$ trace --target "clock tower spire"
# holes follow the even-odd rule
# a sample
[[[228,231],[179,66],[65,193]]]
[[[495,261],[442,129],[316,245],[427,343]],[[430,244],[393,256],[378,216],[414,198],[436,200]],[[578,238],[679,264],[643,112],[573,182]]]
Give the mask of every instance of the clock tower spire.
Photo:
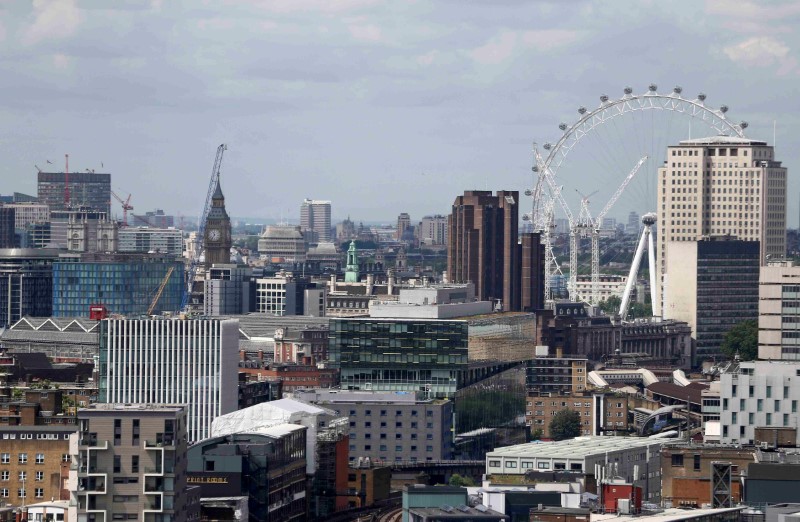
[[[230,263],[230,250],[232,245],[231,228],[231,222],[225,208],[225,199],[221,189],[221,185],[218,178],[215,190],[212,196],[212,202],[205,225],[204,240],[205,266],[207,270],[214,264],[225,264]]]

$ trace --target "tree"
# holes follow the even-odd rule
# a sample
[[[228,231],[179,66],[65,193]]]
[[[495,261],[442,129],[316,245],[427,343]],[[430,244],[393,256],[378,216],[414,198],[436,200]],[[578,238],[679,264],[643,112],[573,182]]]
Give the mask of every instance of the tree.
[[[460,474],[453,474],[449,481],[449,486],[460,487],[475,487],[476,484],[472,478],[468,477],[461,476]]]
[[[579,436],[581,432],[581,420],[578,412],[570,409],[565,409],[558,412],[552,419],[550,425],[550,430],[551,438],[557,441],[569,439]]]
[[[541,428],[537,428],[532,431],[531,438],[534,441],[541,440],[543,437],[543,431]]]
[[[758,350],[758,321],[753,319],[743,321],[735,325],[726,333],[721,346],[721,351],[727,356],[732,358],[738,353],[740,360],[747,361],[756,359]]]
[[[608,315],[616,315],[619,311],[621,303],[621,298],[618,296],[612,296],[607,299],[600,302],[598,306],[602,311]]]
[[[17,400],[22,399],[24,395],[24,391],[22,389],[18,388],[14,388],[12,393],[12,397]]]

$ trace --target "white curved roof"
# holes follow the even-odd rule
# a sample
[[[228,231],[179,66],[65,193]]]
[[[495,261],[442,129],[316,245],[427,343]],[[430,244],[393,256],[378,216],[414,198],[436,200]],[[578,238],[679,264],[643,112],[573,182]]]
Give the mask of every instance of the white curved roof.
[[[681,145],[693,145],[716,144],[749,145],[766,145],[766,142],[761,140],[756,140],[731,136],[719,135],[721,136],[716,136],[683,140],[679,141]]]

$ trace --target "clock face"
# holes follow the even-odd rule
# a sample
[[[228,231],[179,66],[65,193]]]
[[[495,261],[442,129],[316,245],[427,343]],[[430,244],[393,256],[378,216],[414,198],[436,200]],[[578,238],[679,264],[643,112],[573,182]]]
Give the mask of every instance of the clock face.
[[[210,229],[209,233],[208,234],[208,238],[213,241],[217,241],[220,239],[221,235],[220,231],[217,229]]]

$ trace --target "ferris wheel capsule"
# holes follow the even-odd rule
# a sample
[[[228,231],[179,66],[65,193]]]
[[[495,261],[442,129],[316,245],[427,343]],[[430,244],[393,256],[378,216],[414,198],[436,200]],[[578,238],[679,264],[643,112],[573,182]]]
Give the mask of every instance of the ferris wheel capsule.
[[[544,149],[546,150],[550,150],[552,146],[550,143],[545,143],[543,146]]]
[[[746,121],[743,121],[740,123],[740,127],[743,129],[747,128],[749,125],[750,124]]]
[[[625,87],[624,90],[624,94],[628,95],[632,94],[633,90],[631,87]]]
[[[563,131],[565,131],[567,128],[567,124],[562,122],[562,123],[559,124],[559,129]]]
[[[538,172],[539,170],[538,166],[536,165],[534,165],[531,170],[534,172]]]
[[[578,110],[579,114],[583,115],[584,114],[588,111],[587,110],[585,107],[581,106]]]
[[[728,106],[724,105],[722,105],[719,110],[720,110],[720,112],[724,114],[724,113],[728,112],[729,109]]]
[[[701,101],[705,101],[706,99],[706,94],[702,93],[700,93],[697,98]]]
[[[604,94],[600,96],[600,100],[602,103],[606,103],[608,101],[609,97],[606,95]]]
[[[656,92],[657,90],[657,85],[653,83],[651,83],[648,88],[650,92]]]
[[[682,87],[680,86],[676,86],[673,88],[673,92],[676,94],[681,94],[682,90]]]
[[[527,214],[523,214],[522,219],[523,221],[527,221],[526,222],[531,220],[530,215],[526,213]]]
[[[526,189],[524,192],[525,195],[528,196],[532,196],[533,193],[531,189]]]

